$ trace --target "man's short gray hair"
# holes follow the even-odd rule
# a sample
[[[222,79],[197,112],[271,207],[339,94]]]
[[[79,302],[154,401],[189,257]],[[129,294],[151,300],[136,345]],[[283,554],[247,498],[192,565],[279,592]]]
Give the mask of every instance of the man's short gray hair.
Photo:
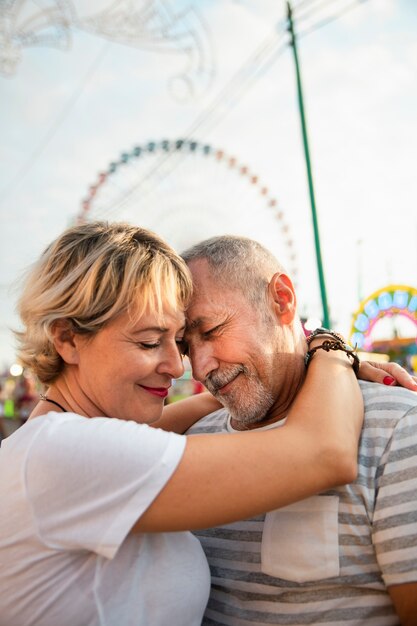
[[[273,275],[277,272],[286,272],[284,268],[269,250],[258,242],[249,238],[230,235],[221,235],[205,240],[193,246],[181,253],[182,258],[188,263],[198,259],[206,259],[214,277],[220,284],[226,287],[242,291],[250,302],[259,308],[263,308],[267,300],[267,287]]]

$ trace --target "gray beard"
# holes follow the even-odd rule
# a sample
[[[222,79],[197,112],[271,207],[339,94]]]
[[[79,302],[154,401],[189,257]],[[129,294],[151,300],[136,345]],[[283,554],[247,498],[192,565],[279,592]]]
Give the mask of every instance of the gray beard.
[[[229,412],[232,418],[243,425],[252,425],[263,421],[273,405],[275,400],[270,391],[261,383],[257,377],[253,374],[244,366],[240,365],[221,372],[215,372],[209,375],[205,381],[205,385],[210,392],[222,403]],[[218,391],[225,385],[235,379],[238,375],[245,377],[243,393],[242,388],[229,392],[225,397]]]

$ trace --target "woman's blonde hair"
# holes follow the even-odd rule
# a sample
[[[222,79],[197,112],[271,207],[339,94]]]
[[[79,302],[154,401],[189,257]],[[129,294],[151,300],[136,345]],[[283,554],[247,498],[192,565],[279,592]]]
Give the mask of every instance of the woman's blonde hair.
[[[153,232],[125,223],[112,223],[98,221],[69,228],[46,248],[40,258],[29,270],[18,305],[18,310],[24,329],[16,334],[19,344],[18,356],[22,364],[32,370],[43,384],[51,384],[63,370],[64,363],[54,347],[51,330],[57,320],[67,319],[75,332],[94,335],[107,323],[125,311],[137,318],[150,306],[162,317],[164,307],[186,308],[192,293],[192,282],[187,266],[171,247]]]

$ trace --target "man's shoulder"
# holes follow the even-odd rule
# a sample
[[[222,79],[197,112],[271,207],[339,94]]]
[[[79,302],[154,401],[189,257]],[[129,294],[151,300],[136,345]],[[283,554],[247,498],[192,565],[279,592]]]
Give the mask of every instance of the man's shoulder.
[[[359,381],[360,386],[363,397],[365,410],[365,427],[370,426],[382,425],[392,428],[406,415],[415,413],[417,418],[417,393],[398,386],[393,387],[381,384],[361,381]]]
[[[227,427],[229,415],[228,411],[223,408],[216,411],[205,416],[197,422],[188,430],[186,434],[197,434],[208,433],[227,432]]]
[[[395,405],[397,402],[404,406],[406,405],[410,407],[417,406],[417,392],[411,391],[400,386],[392,386],[359,380],[360,388],[365,402],[370,401],[370,402],[379,401],[383,402],[387,405]]]

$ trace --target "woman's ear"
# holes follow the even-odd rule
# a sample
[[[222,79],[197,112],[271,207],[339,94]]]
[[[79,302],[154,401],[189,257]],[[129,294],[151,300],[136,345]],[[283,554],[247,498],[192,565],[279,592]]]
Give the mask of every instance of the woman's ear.
[[[273,309],[275,313],[280,320],[282,324],[289,324],[293,321],[296,311],[296,294],[291,279],[286,274],[280,273],[275,273],[270,281],[268,285],[268,291],[273,304]]]
[[[75,339],[75,335],[72,323],[67,319],[59,319],[54,322],[51,329],[52,339],[56,350],[66,364],[74,364],[78,363],[78,343]]]

